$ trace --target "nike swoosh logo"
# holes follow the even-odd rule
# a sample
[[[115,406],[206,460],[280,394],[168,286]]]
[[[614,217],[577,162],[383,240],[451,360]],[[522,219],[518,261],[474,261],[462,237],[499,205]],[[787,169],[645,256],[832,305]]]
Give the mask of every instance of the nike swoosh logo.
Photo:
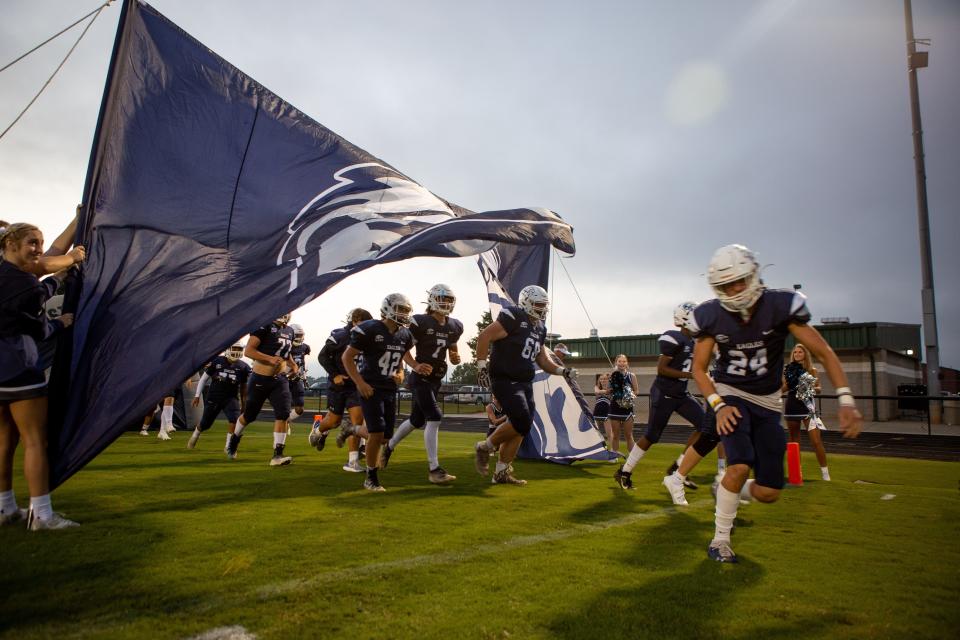
[[[762,335],[768,335],[772,333],[773,333],[774,330],[765,330],[767,331],[762,331]]]

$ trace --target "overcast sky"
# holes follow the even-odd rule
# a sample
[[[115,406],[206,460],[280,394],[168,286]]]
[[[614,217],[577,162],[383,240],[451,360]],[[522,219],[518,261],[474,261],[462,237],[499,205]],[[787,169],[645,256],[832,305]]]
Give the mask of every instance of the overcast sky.
[[[853,321],[921,323],[919,253],[902,1],[890,0],[730,2],[551,1],[442,2],[158,0],[152,5],[199,40],[315,119],[450,200],[475,211],[540,205],[556,211],[574,226],[577,256],[564,261],[601,336],[660,332],[670,326],[676,303],[712,297],[703,275],[713,249],[735,241],[759,252],[769,286],[803,285],[815,317],[848,316]],[[0,143],[0,219],[33,221],[51,238],[68,222],[81,193],[120,5],[105,10],[45,94]],[[915,36],[933,39],[929,67],[919,73],[942,364],[960,368],[960,250],[960,71],[960,1],[914,0]],[[353,276],[293,316],[317,347],[353,305],[376,310],[383,295],[397,289],[419,304],[427,287],[441,280],[455,287],[459,298],[456,314],[471,328],[486,304],[483,283],[473,260],[418,259]],[[93,8],[97,1],[5,0],[0,5],[0,65],[6,63]],[[80,32],[77,28],[0,75],[0,129],[5,128],[41,85]],[[553,330],[567,337],[586,337],[591,327],[562,269],[555,270]]]

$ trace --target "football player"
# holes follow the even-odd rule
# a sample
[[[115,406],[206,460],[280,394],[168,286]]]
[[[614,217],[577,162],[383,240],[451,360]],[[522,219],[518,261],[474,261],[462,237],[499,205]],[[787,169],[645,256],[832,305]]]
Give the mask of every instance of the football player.
[[[288,326],[290,314],[285,315],[251,333],[242,355],[254,361],[252,372],[248,383],[247,398],[243,413],[238,418],[230,435],[226,449],[227,457],[235,460],[242,433],[246,426],[257,418],[268,397],[274,412],[274,450],[270,466],[283,466],[291,463],[293,458],[284,455],[286,435],[286,422],[290,415],[291,405],[290,387],[285,372],[296,374],[297,366],[292,357],[293,330]]]
[[[424,442],[428,460],[428,478],[431,483],[442,484],[454,481],[456,477],[448,473],[440,466],[438,456],[438,434],[442,414],[437,398],[447,367],[446,363],[448,351],[451,364],[457,365],[461,362],[457,343],[463,333],[463,324],[450,316],[456,301],[453,290],[445,284],[436,284],[428,291],[427,313],[414,315],[410,323],[410,330],[416,346],[416,366],[409,378],[408,385],[413,395],[411,415],[397,429],[392,438],[382,447],[381,467],[386,468],[392,453],[403,439],[415,429],[424,429]]]
[[[292,422],[302,415],[304,410],[304,405],[306,374],[306,356],[311,353],[310,346],[304,342],[304,329],[298,324],[290,324],[293,331],[293,343],[291,351],[291,356],[298,367],[297,374],[290,374],[289,381],[292,408],[291,415],[287,422],[287,434],[292,435]]]
[[[372,315],[365,309],[355,308],[348,314],[345,326],[336,328],[331,332],[318,356],[318,361],[329,376],[327,411],[320,423],[315,425],[308,437],[309,444],[321,452],[324,448],[329,431],[340,425],[346,410],[352,425],[363,425],[363,416],[355,384],[347,374],[342,362],[343,353],[349,345],[351,329],[359,324],[372,319]],[[343,434],[343,438],[337,441],[338,447],[342,447],[346,440],[349,444],[348,462],[343,468],[348,471],[355,472],[361,471],[359,460],[359,436],[346,436],[347,429]]]
[[[235,424],[246,404],[247,386],[252,367],[242,360],[244,345],[238,342],[227,349],[225,354],[215,357],[204,370],[191,403],[194,408],[200,405],[203,388],[210,382],[210,388],[206,395],[202,416],[187,443],[187,449],[194,449],[202,432],[209,429],[221,411],[225,414],[229,424],[225,447],[229,445],[231,432],[235,431]]]
[[[676,412],[693,425],[695,430],[688,440],[687,447],[697,439],[698,430],[704,418],[703,408],[687,390],[687,382],[691,375],[692,356],[694,343],[686,326],[688,317],[697,304],[685,301],[674,309],[674,324],[678,329],[667,330],[658,339],[660,353],[657,366],[657,375],[650,389],[650,407],[647,429],[630,452],[626,461],[614,474],[615,481],[622,489],[632,489],[632,471],[652,445],[658,442],[672,415]],[[695,489],[696,485],[688,479],[686,487]]]
[[[525,485],[527,481],[513,477],[511,464],[525,435],[531,430],[535,408],[532,387],[537,364],[548,373],[564,376],[568,379],[576,376],[576,370],[559,366],[551,349],[543,347],[546,334],[545,321],[549,303],[546,291],[537,285],[528,285],[520,292],[517,305],[504,307],[493,322],[479,333],[476,350],[476,362],[478,369],[478,383],[490,389],[501,405],[508,419],[500,425],[492,435],[475,445],[476,469],[483,476],[487,475],[490,456],[499,446],[499,458],[492,480],[494,484]]]
[[[366,429],[353,425],[344,432],[348,435],[361,435],[367,438],[366,451],[367,472],[363,487],[368,490],[380,492],[385,490],[378,478],[379,453],[384,438],[390,438],[393,434],[396,416],[397,377],[402,371],[402,363],[406,362],[412,366],[418,366],[409,353],[413,345],[413,338],[408,329],[411,319],[412,305],[406,296],[395,292],[385,297],[381,305],[381,319],[364,321],[352,329],[349,344],[341,358],[344,367],[358,391]],[[356,356],[361,356],[359,370],[355,360]]]
[[[810,316],[804,295],[796,291],[766,289],[760,277],[759,264],[753,252],[741,245],[728,245],[717,250],[709,263],[707,278],[717,297],[696,307],[687,326],[697,340],[694,351],[693,376],[715,414],[716,424],[727,454],[727,469],[717,488],[714,537],[708,547],[708,557],[719,562],[737,562],[730,544],[730,533],[741,499],[772,503],[778,499],[783,485],[783,460],[787,442],[780,421],[780,392],[785,342],[788,334],[804,345],[823,364],[839,398],[839,421],[844,437],[857,437],[862,425],[862,420],[838,357],[818,332],[808,324]],[[707,374],[714,346],[719,350],[713,379]],[[755,479],[747,480],[752,467]]]

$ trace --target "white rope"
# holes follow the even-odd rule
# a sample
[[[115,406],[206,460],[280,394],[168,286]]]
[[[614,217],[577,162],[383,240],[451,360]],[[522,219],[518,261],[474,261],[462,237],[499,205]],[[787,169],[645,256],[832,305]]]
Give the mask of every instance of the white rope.
[[[2,139],[32,106],[64,65],[68,59],[90,28],[103,9],[110,5],[113,0],[108,0],[97,9],[60,32],[43,43],[32,49],[4,67],[0,71],[3,71],[45,44],[71,28],[87,17],[92,15],[92,17],[66,55],[37,93],[29,102],[15,119],[0,134],[0,139]]]
[[[554,248],[554,252],[557,258],[556,262],[562,267],[587,318],[591,328],[594,332],[602,350],[612,369],[613,363],[602,340],[582,299],[577,288],[558,251]]]

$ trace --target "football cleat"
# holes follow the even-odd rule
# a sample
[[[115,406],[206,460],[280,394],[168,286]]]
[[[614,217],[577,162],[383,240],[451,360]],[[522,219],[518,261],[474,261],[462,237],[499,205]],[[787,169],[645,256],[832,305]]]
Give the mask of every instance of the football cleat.
[[[380,452],[379,460],[380,468],[382,469],[386,469],[389,463],[390,458],[394,450],[389,444],[390,443],[385,443]]]
[[[824,481],[830,482],[831,478],[828,470],[822,470],[821,473],[823,482]]]
[[[512,475],[512,467],[507,468],[495,473],[491,481],[492,484],[508,484],[520,486],[524,486],[528,483],[526,480],[518,479]]]
[[[161,429],[158,433],[157,438],[164,441],[167,441],[172,439],[168,432],[161,428]]]
[[[228,458],[232,460],[237,458],[238,447],[242,435],[231,434],[230,439],[225,448],[225,452]]]
[[[308,435],[308,442],[310,446],[316,448],[319,452],[324,449],[327,436],[327,432],[316,429],[312,429]]]
[[[12,525],[27,519],[27,509],[18,509],[15,510],[8,513],[0,513],[0,526]]]
[[[475,466],[478,473],[482,476],[487,476],[489,472],[488,467],[491,453],[486,446],[486,441],[482,441],[475,444]]]
[[[292,461],[292,457],[284,455],[284,445],[277,444],[275,447],[273,455],[270,462],[270,466],[284,466],[289,465]]]
[[[725,541],[719,541],[713,540],[708,547],[708,557],[712,560],[722,563],[737,563],[737,557],[730,546],[729,542]]]
[[[688,477],[683,481],[683,483],[685,488],[692,490],[696,490],[699,488],[697,484]]]
[[[444,484],[452,482],[456,480],[456,476],[447,473],[443,468],[438,466],[437,468],[429,471],[428,477],[430,482],[434,484]]]
[[[668,469],[665,474],[667,476],[671,476],[674,472],[678,471],[679,467],[678,463],[675,460]]]
[[[201,434],[201,432],[195,430],[191,435],[187,443],[187,448],[191,450],[195,448]]]
[[[355,473],[360,473],[366,471],[365,467],[361,466],[361,465],[358,459],[357,461],[349,462],[343,465],[342,469],[345,471]]]
[[[662,481],[663,486],[668,490],[674,505],[683,506],[689,506],[685,497],[684,484],[677,472],[672,474],[664,477]]]
[[[341,449],[348,438],[356,434],[356,427],[352,424],[348,422],[344,422],[336,438],[336,446]]]
[[[139,433],[140,436],[148,436],[149,434],[147,429],[143,427]]]
[[[624,472],[622,466],[620,466],[614,475],[614,479],[619,487],[625,490],[631,490],[634,488],[632,483],[631,472]]]
[[[363,484],[363,488],[369,491],[374,492],[385,492],[385,489],[379,482],[376,478],[372,479],[368,477],[364,480]]]
[[[42,520],[36,517],[32,509],[28,512],[27,521],[27,529],[31,531],[50,530],[56,530],[70,528],[79,526],[79,524],[64,517],[61,514],[54,512],[51,518],[46,520]]]

